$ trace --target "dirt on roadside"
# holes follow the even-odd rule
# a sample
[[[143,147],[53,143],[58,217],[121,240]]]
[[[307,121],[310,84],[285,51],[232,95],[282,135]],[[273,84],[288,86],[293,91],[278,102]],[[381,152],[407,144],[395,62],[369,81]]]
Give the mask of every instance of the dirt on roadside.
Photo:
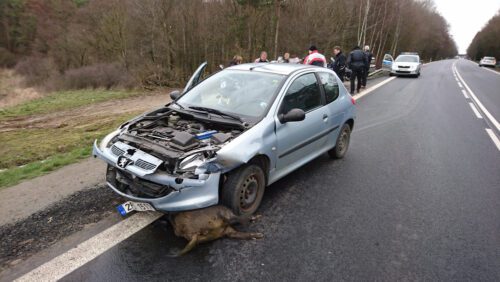
[[[156,92],[151,92],[146,95],[137,96],[130,98],[108,101],[78,108],[76,109],[60,111],[45,114],[30,116],[24,116],[5,120],[0,122],[0,132],[6,132],[21,129],[46,128],[60,128],[77,124],[81,124],[85,120],[93,120],[97,117],[100,119],[106,118],[113,119],[113,115],[130,113],[135,112],[145,112],[162,106],[171,101],[167,91],[158,91]]]
[[[10,69],[0,69],[0,109],[17,105],[27,101],[42,97],[45,95],[43,92],[32,87],[23,87],[23,80],[21,76],[15,74],[15,71]]]

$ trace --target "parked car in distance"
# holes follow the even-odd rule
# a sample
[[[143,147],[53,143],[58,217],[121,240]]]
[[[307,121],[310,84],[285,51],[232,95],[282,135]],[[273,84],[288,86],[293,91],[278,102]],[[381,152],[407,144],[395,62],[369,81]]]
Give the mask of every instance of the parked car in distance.
[[[496,60],[495,57],[488,57],[484,56],[480,61],[478,65],[480,66],[478,67],[482,67],[484,66],[488,67],[492,67],[494,68],[496,64]]]
[[[401,53],[395,60],[392,64],[391,69],[390,76],[408,76],[419,77],[421,72],[421,66],[422,64],[419,55],[415,53]]]
[[[202,74],[206,66],[204,62],[192,76],[183,92],[175,91],[170,94],[173,101],[167,105],[137,117],[125,123],[98,143],[94,142],[93,155],[107,162],[106,179],[108,185],[114,192],[130,200],[117,208],[123,215],[133,211],[157,210],[165,213],[197,209],[219,204],[225,205],[241,216],[254,213],[259,206],[266,187],[322,154],[327,153],[333,158],[343,158],[347,151],[356,115],[355,102],[334,72],[326,68],[297,64],[244,64],[226,68],[201,81]]]

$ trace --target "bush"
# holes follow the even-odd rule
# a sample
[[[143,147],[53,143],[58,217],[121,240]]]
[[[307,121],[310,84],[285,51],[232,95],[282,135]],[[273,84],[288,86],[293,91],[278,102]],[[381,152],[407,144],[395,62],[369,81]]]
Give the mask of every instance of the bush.
[[[115,88],[130,88],[134,87],[134,81],[128,73],[126,69],[116,62],[112,64],[99,64],[72,69],[66,71],[59,80],[59,88],[66,89],[104,88],[108,89]]]
[[[15,67],[15,71],[19,74],[24,76],[27,86],[43,86],[50,80],[58,76],[58,72],[54,63],[50,58],[43,58],[35,56],[31,56],[33,57],[28,57],[19,62]]]
[[[4,48],[0,47],[0,67],[12,68],[13,67],[16,65],[17,59],[15,55],[8,50]]]

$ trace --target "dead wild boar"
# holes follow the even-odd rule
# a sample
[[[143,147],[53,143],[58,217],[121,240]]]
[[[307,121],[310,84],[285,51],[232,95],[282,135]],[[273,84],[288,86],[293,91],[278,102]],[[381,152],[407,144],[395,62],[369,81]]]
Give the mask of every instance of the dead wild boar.
[[[234,229],[231,225],[238,223],[243,224],[258,218],[260,216],[246,217],[236,216],[230,209],[219,205],[197,210],[183,212],[173,215],[170,219],[172,225],[176,236],[185,238],[189,242],[184,249],[174,256],[180,256],[185,254],[194,248],[197,244],[212,241],[226,236],[235,239],[259,239],[264,237],[262,233],[241,232]]]

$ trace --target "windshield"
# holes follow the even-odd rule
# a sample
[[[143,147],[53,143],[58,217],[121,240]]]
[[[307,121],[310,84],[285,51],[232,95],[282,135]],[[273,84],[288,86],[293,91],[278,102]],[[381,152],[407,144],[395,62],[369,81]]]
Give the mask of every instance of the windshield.
[[[243,118],[258,118],[265,114],[269,106],[273,101],[278,88],[285,77],[284,75],[272,74],[252,71],[230,70],[224,70],[208,78],[195,87],[177,100],[177,103],[186,108],[191,107],[201,107],[213,109],[226,113],[235,114]]]
[[[401,55],[397,57],[395,61],[398,62],[413,62],[417,63],[419,62],[419,58],[418,56],[406,55]]]
[[[495,58],[493,57],[484,57],[485,60],[495,60]]]

